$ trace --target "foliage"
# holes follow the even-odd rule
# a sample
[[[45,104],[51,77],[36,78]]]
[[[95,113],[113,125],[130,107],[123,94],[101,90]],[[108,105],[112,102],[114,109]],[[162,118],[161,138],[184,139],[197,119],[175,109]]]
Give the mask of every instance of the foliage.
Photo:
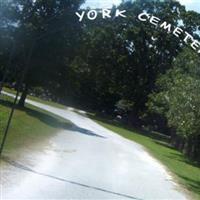
[[[116,108],[123,113],[127,114],[127,113],[131,111],[134,105],[133,102],[123,99],[119,101],[116,103]]]
[[[104,20],[100,18],[94,21],[84,21],[83,33],[79,50],[68,71],[70,75],[68,86],[69,96],[73,97],[73,101],[79,100],[78,103],[84,102],[84,105],[100,110],[114,110],[115,104],[122,99],[126,99],[134,103],[133,109],[136,116],[141,112],[145,111],[145,104],[147,101],[149,93],[151,93],[155,86],[155,82],[159,74],[164,72],[171,67],[172,62],[180,51],[182,47],[182,43],[171,34],[167,34],[153,27],[147,23],[140,23],[136,16],[141,12],[146,11],[157,16],[161,16],[162,20],[170,23],[174,26],[180,25],[180,20],[182,20],[183,27],[193,30],[197,27],[196,23],[188,24],[188,16],[184,7],[177,2],[167,1],[144,1],[128,1],[121,4],[118,8],[127,10],[127,18],[110,19]],[[195,23],[200,16],[195,13],[189,14]],[[152,36],[157,38],[157,40],[152,40]]]
[[[8,26],[12,27],[13,31],[10,35],[16,48],[12,54],[12,58],[13,62],[11,67],[17,71],[14,76],[17,79],[23,77],[24,70],[28,68],[28,73],[26,73],[24,92],[27,93],[28,89],[35,86],[41,86],[49,88],[53,92],[57,91],[61,97],[64,92],[60,92],[65,84],[66,69],[74,55],[78,42],[77,38],[80,32],[80,24],[77,22],[74,14],[83,2],[82,0],[68,1],[56,1],[50,0],[28,1],[14,0],[7,3],[0,8],[7,11],[7,20],[9,20]],[[11,53],[12,51],[12,47],[7,46]],[[24,98],[22,104],[23,106],[26,94],[23,94]],[[10,74],[13,74],[13,70],[10,69]],[[67,58],[64,56],[67,55]]]
[[[200,76],[199,71],[200,61],[197,55],[186,48],[176,59],[173,64],[173,69],[171,69],[165,74],[160,76],[157,82],[158,90],[149,96],[150,98],[148,104],[149,109],[154,112],[158,113],[165,116],[167,118],[169,126],[175,128],[178,135],[182,138],[188,140],[193,137],[197,142],[200,135],[199,128],[200,130]],[[199,144],[198,144],[196,144],[195,148],[199,148]]]

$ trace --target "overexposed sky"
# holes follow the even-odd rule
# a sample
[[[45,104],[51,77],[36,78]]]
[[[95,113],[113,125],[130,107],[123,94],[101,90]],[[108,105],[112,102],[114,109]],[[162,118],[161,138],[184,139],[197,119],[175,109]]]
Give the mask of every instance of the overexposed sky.
[[[86,5],[84,5],[92,8],[109,8],[113,6],[111,5],[117,5],[122,1],[120,0],[86,0]],[[200,0],[179,0],[182,4],[186,6],[187,10],[194,10],[200,13]]]
[[[188,10],[193,10],[198,12],[199,14],[200,12],[200,0],[178,0],[184,5],[185,5]]]
[[[113,5],[117,5],[120,4],[121,0],[86,0],[86,5],[92,8],[109,8]]]

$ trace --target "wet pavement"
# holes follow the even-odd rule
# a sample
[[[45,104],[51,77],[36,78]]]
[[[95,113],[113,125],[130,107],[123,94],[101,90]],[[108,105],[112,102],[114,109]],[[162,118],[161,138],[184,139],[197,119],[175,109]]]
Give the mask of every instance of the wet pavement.
[[[160,199],[177,200],[182,200],[187,199],[185,194],[183,193],[170,175],[162,165],[148,154],[143,147],[120,136],[104,128],[82,114],[74,112],[73,108],[63,109],[56,108],[32,101],[28,100],[27,102],[71,121],[74,125],[73,127],[63,130],[48,139],[44,144],[40,144],[37,148],[27,148],[25,152],[19,156],[4,156],[0,164],[1,170],[1,199],[91,199],[139,199],[143,200],[147,199],[152,200]]]

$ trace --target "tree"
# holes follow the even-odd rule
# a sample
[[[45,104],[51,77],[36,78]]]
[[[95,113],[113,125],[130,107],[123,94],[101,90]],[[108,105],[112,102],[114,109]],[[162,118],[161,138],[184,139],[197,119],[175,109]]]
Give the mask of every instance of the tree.
[[[93,21],[84,21],[84,32],[82,39],[81,46],[73,63],[70,68],[71,72],[77,80],[72,90],[77,92],[73,94],[82,102],[100,110],[106,110],[109,112],[113,109],[118,101],[123,100],[131,101],[133,105],[132,114],[138,117],[140,113],[145,111],[145,104],[148,98],[148,94],[153,90],[158,74],[165,72],[170,67],[173,60],[181,49],[181,44],[176,38],[157,29],[148,24],[143,24],[138,21],[136,16],[145,10],[152,14],[162,17],[162,20],[165,20],[174,25],[178,25],[181,18],[181,13],[185,12],[185,8],[177,2],[171,1],[151,1],[143,0],[141,1],[128,1],[122,3],[119,7],[120,10],[127,9],[127,18],[109,19],[106,20],[100,19]],[[157,37],[156,41],[152,41],[152,36]],[[113,7],[112,12],[117,8]]]
[[[1,1],[0,10],[0,16],[1,20],[0,23],[0,91],[1,93],[2,85],[1,81],[6,81],[2,79],[6,79],[6,77],[9,77],[5,75],[7,74],[8,76],[9,70],[8,70],[10,63],[11,59],[11,54],[13,54],[13,50],[14,50],[13,46],[13,38],[14,26],[9,20],[13,14],[9,12],[6,11],[8,11],[8,7],[6,3],[2,2]],[[13,23],[17,22],[13,20]],[[12,53],[10,53],[11,51]],[[4,73],[6,72],[6,74]]]
[[[20,49],[20,54],[17,54],[22,75],[25,68],[29,68],[28,72],[24,81],[24,86],[22,90],[22,95],[19,104],[23,107],[28,90],[32,87],[37,86],[41,86],[49,88],[55,93],[57,92],[61,95],[58,91],[63,89],[65,84],[66,69],[74,56],[78,41],[78,36],[82,30],[80,24],[76,19],[75,13],[83,2],[83,0],[67,1],[55,0],[45,0],[29,1],[15,0],[9,3],[8,9],[15,13],[14,17],[9,15],[11,23],[17,22],[13,36],[15,41]]]
[[[200,60],[198,55],[191,50],[185,49],[176,59],[173,64],[173,69],[171,69],[165,74],[160,76],[157,82],[157,91],[150,95],[149,98],[148,106],[151,111],[158,113],[166,117],[168,121],[168,125],[176,130],[176,135],[179,137],[175,137],[175,145],[181,150],[185,151],[188,156],[195,159],[199,159],[200,145],[200,135],[199,131],[200,127],[200,72],[199,65],[200,67]]]

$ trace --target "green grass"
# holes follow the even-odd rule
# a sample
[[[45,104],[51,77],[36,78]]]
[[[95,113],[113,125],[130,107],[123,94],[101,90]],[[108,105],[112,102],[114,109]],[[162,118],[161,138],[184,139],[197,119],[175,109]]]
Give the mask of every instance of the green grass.
[[[90,114],[90,117],[103,126],[113,131],[130,140],[132,140],[144,146],[153,156],[164,164],[175,177],[180,184],[181,185],[189,190],[191,194],[194,199],[200,199],[200,168],[196,165],[184,157],[184,155],[171,147],[169,145],[166,140],[159,136],[153,135],[149,133],[147,134],[142,133],[136,130],[131,129],[122,125],[118,123],[114,123],[111,121],[96,117]],[[44,140],[49,137],[55,134],[58,130],[67,128],[72,125],[65,120],[54,115],[29,105],[26,105],[26,108],[22,109],[18,108],[15,112],[5,150],[7,152],[11,152],[26,145],[26,146],[30,144],[32,145]],[[13,99],[12,99],[3,95],[3,99],[0,100],[0,134],[5,126],[10,109]],[[29,96],[30,99],[43,103],[61,108],[65,108],[64,106],[56,103],[42,100],[38,99],[39,98]],[[3,91],[14,93],[14,91],[7,89]]]
[[[107,120],[94,116],[89,116],[92,118],[98,123],[106,128],[111,130],[128,139],[136,142],[144,146],[153,156],[164,164],[172,174],[179,183],[182,186],[188,190],[191,197],[195,199],[200,199],[200,167],[194,163],[188,160],[184,155],[173,148],[165,141],[161,140],[161,138],[149,133],[143,133],[139,131],[131,129],[119,123]]]
[[[19,107],[15,110],[12,122],[10,128],[4,151],[4,153],[11,153],[21,148],[27,147],[31,145],[37,144],[56,134],[60,130],[69,128],[71,125],[71,123],[59,117],[30,105],[26,105],[26,108],[19,108]],[[0,142],[2,139],[2,134],[5,128],[12,105],[13,99],[4,95],[1,95],[0,102]]]
[[[59,108],[64,109],[67,107],[63,105],[52,101],[49,101],[43,100],[39,98],[34,96],[28,95],[27,97],[28,99],[36,101],[47,105],[53,106]],[[3,90],[4,91],[12,94],[16,94],[16,91],[13,89],[9,89],[11,88],[4,87]]]

